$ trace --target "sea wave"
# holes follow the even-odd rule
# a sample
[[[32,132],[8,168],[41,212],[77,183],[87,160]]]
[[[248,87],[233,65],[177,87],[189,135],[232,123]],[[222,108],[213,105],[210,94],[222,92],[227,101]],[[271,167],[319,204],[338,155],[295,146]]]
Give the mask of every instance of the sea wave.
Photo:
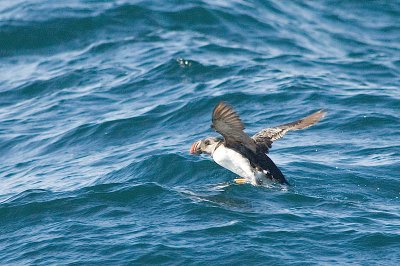
[[[399,120],[400,40],[398,20],[400,9],[395,2],[355,2],[326,0],[317,3],[268,1],[173,1],[160,3],[156,1],[16,1],[0,2],[0,231],[0,262],[7,264],[151,264],[231,264],[238,262],[252,264],[395,264],[399,259],[399,186]],[[232,181],[236,176],[204,156],[192,156],[187,152],[193,142],[209,135],[218,136],[209,128],[213,106],[220,101],[225,101],[236,107],[250,135],[263,128],[290,122],[323,108],[328,114],[321,122],[307,130],[289,133],[281,140],[274,142],[269,155],[291,183],[290,187],[275,186],[257,187],[236,184]]]

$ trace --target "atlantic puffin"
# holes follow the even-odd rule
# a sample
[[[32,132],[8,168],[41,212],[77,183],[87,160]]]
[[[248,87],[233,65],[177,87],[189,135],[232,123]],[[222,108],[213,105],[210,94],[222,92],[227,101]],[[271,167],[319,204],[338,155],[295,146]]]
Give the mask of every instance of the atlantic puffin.
[[[286,185],[290,185],[280,170],[275,164],[267,155],[273,142],[281,138],[289,131],[303,129],[312,126],[324,117],[326,112],[322,109],[310,115],[296,121],[269,128],[263,129],[251,137],[244,132],[245,127],[239,116],[230,105],[224,102],[219,102],[215,107],[212,113],[212,122],[211,127],[223,137],[209,137],[197,141],[193,143],[190,149],[190,154],[199,155],[203,153],[211,156],[216,163],[234,173],[240,177],[233,180],[238,184],[249,183],[253,185],[261,185],[267,182],[275,182]]]

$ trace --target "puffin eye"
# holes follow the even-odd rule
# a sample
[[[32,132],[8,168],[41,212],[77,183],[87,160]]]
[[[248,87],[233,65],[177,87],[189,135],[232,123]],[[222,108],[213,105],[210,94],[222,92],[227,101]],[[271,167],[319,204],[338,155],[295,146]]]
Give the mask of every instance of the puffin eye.
[[[205,142],[205,145],[210,145],[210,141],[209,140],[205,140],[204,144]]]

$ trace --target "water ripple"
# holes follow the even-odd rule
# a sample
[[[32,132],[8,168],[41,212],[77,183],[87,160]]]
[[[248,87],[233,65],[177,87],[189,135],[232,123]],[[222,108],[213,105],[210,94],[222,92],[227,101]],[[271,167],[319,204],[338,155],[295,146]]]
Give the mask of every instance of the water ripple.
[[[268,264],[396,264],[399,260],[399,156],[400,62],[398,58],[400,38],[398,20],[400,9],[396,3],[371,1],[363,3],[331,0],[318,2],[240,1],[188,1],[184,3],[148,1],[38,1],[2,1],[0,7],[0,178],[0,260],[4,264],[112,264],[232,264],[239,262],[253,265]],[[202,137],[218,135],[209,128],[211,109],[218,101],[228,101],[240,113],[248,133],[252,134],[263,128],[289,122],[324,107],[329,113],[319,124],[305,130],[291,133],[274,143],[269,154],[292,184],[288,189],[275,185],[263,187],[236,185],[232,181],[236,176],[204,156],[196,157],[187,154],[192,142]]]

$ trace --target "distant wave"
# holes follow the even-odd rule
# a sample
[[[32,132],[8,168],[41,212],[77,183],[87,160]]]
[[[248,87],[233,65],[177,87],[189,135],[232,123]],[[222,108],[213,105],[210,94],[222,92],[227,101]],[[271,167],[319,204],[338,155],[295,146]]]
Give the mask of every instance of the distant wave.
[[[0,261],[4,264],[151,264],[245,264],[254,265],[277,264],[396,264],[399,260],[399,171],[400,49],[400,6],[394,1],[353,2],[328,0],[319,2],[287,1],[157,1],[38,1],[0,1]],[[238,185],[231,182],[236,176],[204,156],[192,156],[187,153],[193,141],[217,134],[209,128],[213,106],[220,101],[230,102],[240,114],[249,134],[264,128],[292,121],[320,108],[326,109],[328,114],[321,123],[309,129],[291,133],[274,143],[269,154],[292,184],[290,188]]]

